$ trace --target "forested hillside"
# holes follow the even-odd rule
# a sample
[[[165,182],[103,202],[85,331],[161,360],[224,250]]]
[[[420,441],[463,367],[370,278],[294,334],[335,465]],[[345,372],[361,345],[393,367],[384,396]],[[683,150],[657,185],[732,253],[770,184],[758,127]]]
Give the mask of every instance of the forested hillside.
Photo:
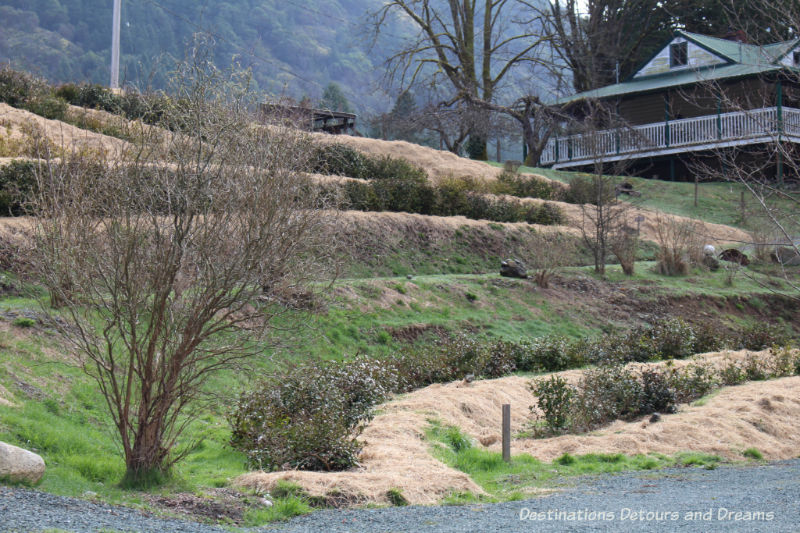
[[[224,0],[215,2],[187,0],[122,0],[121,79],[139,86],[163,86],[171,57],[182,57],[185,45],[196,31],[210,32],[216,40],[216,58],[219,65],[228,65],[232,56],[237,56],[242,65],[251,67],[259,88],[273,93],[318,99],[329,82],[339,82],[350,102],[358,102],[358,108],[379,107],[384,99],[374,91],[384,56],[379,48],[370,53],[366,14],[380,4],[379,0]],[[110,55],[112,4],[111,0],[2,0],[0,7],[0,62],[10,62],[16,67],[35,72],[55,82],[76,81],[108,82]]]

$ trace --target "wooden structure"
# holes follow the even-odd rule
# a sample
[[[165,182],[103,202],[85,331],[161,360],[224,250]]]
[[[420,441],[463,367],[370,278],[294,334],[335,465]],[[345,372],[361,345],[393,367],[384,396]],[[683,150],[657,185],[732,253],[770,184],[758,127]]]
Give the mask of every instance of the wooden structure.
[[[277,120],[286,123],[290,123],[305,130],[333,134],[358,134],[355,130],[357,115],[349,113],[319,109],[296,105],[290,105],[279,103],[265,103],[260,105],[260,114],[263,121],[273,121]]]
[[[686,177],[688,161],[695,157],[712,157],[720,149],[750,150],[774,142],[800,144],[800,39],[763,46],[744,43],[740,33],[733,33],[734,41],[678,31],[673,39],[631,77],[621,83],[582,93],[559,100],[579,120],[590,102],[601,102],[605,108],[613,110],[625,126],[572,134],[567,129],[550,139],[540,158],[539,165],[559,169],[578,169],[602,162],[627,161],[631,163],[630,172],[655,177],[678,179]],[[782,179],[782,161],[775,161],[774,171]]]

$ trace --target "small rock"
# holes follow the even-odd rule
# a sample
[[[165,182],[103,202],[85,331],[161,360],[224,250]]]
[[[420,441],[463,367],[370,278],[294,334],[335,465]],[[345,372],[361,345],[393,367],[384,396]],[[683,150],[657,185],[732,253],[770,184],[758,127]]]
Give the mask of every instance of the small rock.
[[[661,415],[658,413],[653,413],[650,418],[649,421],[651,424],[659,422],[661,419]]]
[[[4,478],[13,481],[20,481],[34,484],[38,482],[44,474],[45,468],[45,464],[42,458],[38,455],[34,453],[6,443],[0,442],[0,478]]]
[[[407,273],[406,278],[409,280],[413,279],[413,275],[412,274],[408,274]]]
[[[261,502],[260,503],[265,507],[272,507],[274,503],[266,498],[261,498]]]

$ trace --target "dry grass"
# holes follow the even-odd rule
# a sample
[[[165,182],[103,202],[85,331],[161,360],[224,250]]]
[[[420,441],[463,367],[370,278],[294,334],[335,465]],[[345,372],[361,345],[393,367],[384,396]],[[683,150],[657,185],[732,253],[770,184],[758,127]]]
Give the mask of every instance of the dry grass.
[[[450,152],[422,146],[404,141],[389,141],[343,135],[334,136],[320,133],[314,135],[314,139],[324,143],[344,144],[367,154],[402,158],[426,170],[434,182],[444,177],[469,177],[482,180],[494,179],[502,170],[482,162],[460,157]]]
[[[342,143],[369,154],[404,158],[426,170],[434,183],[442,178],[466,176],[483,180],[493,180],[502,170],[482,162],[460,157],[449,152],[434,149],[403,141],[387,141],[342,135],[312,134],[319,142]],[[75,127],[59,121],[45,119],[27,111],[0,104],[0,136],[13,143],[23,143],[33,130],[41,132],[52,145],[68,150],[89,148],[99,150],[109,154],[120,153],[127,143],[119,139]],[[704,224],[705,234],[701,240],[708,243],[749,242],[750,236],[744,231],[718,224]],[[81,117],[94,122],[122,127],[128,122],[123,118],[103,111],[82,109],[71,106],[68,112],[73,119]],[[659,212],[634,207],[630,211],[631,225],[635,225],[632,219],[638,215],[645,217],[641,227],[641,237],[655,242],[657,235],[656,229]],[[565,211],[570,226],[579,227],[581,223],[581,206],[560,202],[552,202]],[[323,181],[330,180],[343,181],[347,179],[313,175],[317,179]],[[455,225],[465,225],[463,217],[451,217]],[[522,201],[541,203],[539,199],[526,199]],[[677,216],[675,220],[691,220]],[[8,159],[2,159],[0,164],[4,164]],[[548,179],[537,175],[541,179]]]
[[[33,135],[40,135],[52,145],[66,151],[88,149],[110,154],[120,153],[128,143],[117,138],[108,136],[82,129],[57,120],[49,120],[25,110],[15,108],[0,102],[0,135],[8,142],[24,143]],[[26,155],[22,153],[10,155]]]
[[[491,443],[488,449],[499,450],[501,404],[512,404],[512,434],[520,432],[529,416],[528,408],[536,400],[528,388],[529,378],[512,376],[465,384],[461,382],[430,386],[389,402],[367,428],[361,438],[365,445],[359,470],[338,473],[318,473],[293,471],[269,473],[255,472],[240,476],[235,483],[241,486],[269,490],[280,479],[290,480],[303,486],[311,495],[322,496],[338,491],[354,502],[387,502],[385,492],[391,488],[399,488],[412,504],[434,504],[452,491],[483,491],[465,475],[432,458],[423,432],[431,419],[456,426],[478,442]],[[702,405],[683,406],[677,414],[664,416],[660,422],[651,425],[644,421],[620,422],[588,435],[569,435],[545,439],[516,439],[512,444],[513,453],[527,453],[548,462],[565,453],[655,453],[672,454],[683,450],[716,454],[732,459],[740,459],[744,449],[755,445],[770,460],[793,458],[800,454],[800,433],[796,428],[800,412],[800,376],[765,382],[754,382],[725,389]],[[707,354],[674,363],[679,366],[695,362],[722,365],[728,359],[744,359],[748,351]],[[557,373],[573,383],[580,378],[582,370]]]
[[[725,225],[709,223],[699,223],[694,219],[673,215],[669,216],[677,222],[696,223],[700,234],[696,236],[698,241],[710,244],[718,244],[750,242],[750,237],[748,233],[742,230]],[[659,221],[664,215],[659,211],[626,205],[624,207],[629,218],[628,224],[632,227],[637,227],[635,219],[638,215],[643,217],[640,227],[640,238],[651,241],[657,242]],[[581,205],[554,201],[548,202],[556,205],[562,209],[568,221],[569,225],[575,228],[580,228],[582,221],[582,209]],[[541,203],[545,200],[533,199],[519,199],[524,202]]]

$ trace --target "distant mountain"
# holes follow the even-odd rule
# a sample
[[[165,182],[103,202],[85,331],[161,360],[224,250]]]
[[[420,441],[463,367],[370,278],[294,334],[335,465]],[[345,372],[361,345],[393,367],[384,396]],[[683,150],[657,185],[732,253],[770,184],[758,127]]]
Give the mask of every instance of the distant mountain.
[[[339,83],[357,112],[386,109],[392,102],[376,88],[381,74],[384,54],[380,47],[370,53],[366,14],[380,6],[382,0],[123,0],[121,39],[121,79],[139,86],[163,87],[171,58],[182,57],[187,43],[195,32],[204,31],[212,34],[216,42],[216,60],[219,66],[227,66],[234,55],[242,65],[251,68],[260,89],[278,94],[319,99],[326,85],[331,81]],[[112,8],[112,0],[3,0],[0,4],[0,61],[40,74],[54,82],[85,81],[108,84],[109,73]]]

